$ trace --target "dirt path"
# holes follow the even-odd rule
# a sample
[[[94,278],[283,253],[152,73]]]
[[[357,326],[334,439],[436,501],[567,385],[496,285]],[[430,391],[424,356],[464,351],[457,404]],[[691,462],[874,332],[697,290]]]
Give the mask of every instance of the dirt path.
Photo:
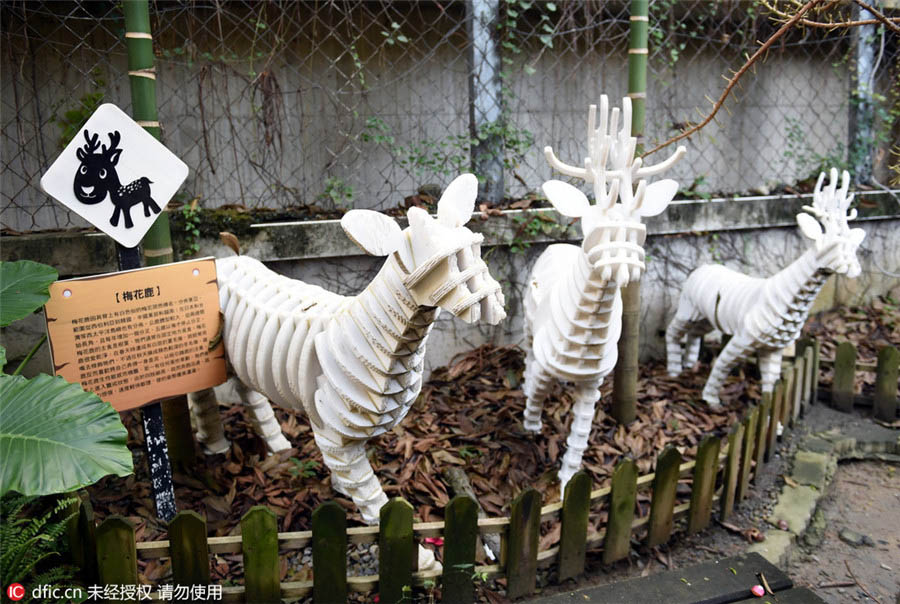
[[[897,466],[881,462],[849,462],[840,464],[833,481],[819,504],[816,522],[794,554],[786,570],[798,585],[808,586],[827,602],[836,604],[853,601],[870,601],[865,592],[883,604],[900,602],[900,471]],[[858,585],[823,587],[849,581]],[[860,544],[851,545],[848,540]]]

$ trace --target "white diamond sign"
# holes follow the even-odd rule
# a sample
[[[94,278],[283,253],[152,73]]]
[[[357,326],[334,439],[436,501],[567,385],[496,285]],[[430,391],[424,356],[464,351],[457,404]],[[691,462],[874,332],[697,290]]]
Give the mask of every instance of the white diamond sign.
[[[45,192],[126,247],[136,247],[187,177],[188,166],[114,104],[102,104],[92,115],[43,176],[40,183]]]

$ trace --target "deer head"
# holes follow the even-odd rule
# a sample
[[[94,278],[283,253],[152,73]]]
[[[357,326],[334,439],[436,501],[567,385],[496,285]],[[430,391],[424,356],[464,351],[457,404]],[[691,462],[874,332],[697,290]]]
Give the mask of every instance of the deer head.
[[[857,216],[857,209],[847,211],[853,199],[853,194],[848,195],[850,176],[849,171],[843,170],[840,190],[837,188],[838,172],[837,168],[831,168],[829,184],[823,189],[825,173],[821,171],[814,189],[812,206],[802,206],[806,213],[798,213],[796,218],[802,233],[814,243],[820,259],[826,269],[854,278],[862,272],[856,254],[858,248],[865,236],[865,231],[860,228],[849,229],[848,222]]]
[[[477,192],[477,178],[472,174],[463,174],[452,181],[439,200],[437,218],[432,218],[424,209],[412,207],[407,214],[409,226],[402,231],[394,220],[380,213],[368,210],[351,210],[341,219],[341,224],[348,236],[367,253],[382,256],[393,255],[403,274],[403,283],[419,306],[439,307],[470,323],[480,320],[495,325],[505,318],[504,299],[499,283],[491,276],[480,254],[483,235],[474,233],[464,226],[472,216]]]
[[[588,152],[583,168],[563,164],[554,154],[551,147],[545,147],[544,152],[549,164],[561,173],[592,183],[595,200],[593,206],[581,191],[569,184],[558,180],[549,180],[542,187],[551,204],[563,215],[581,219],[584,238],[582,248],[593,267],[600,270],[603,280],[614,280],[620,287],[639,279],[645,267],[642,245],[647,234],[640,217],[658,215],[671,202],[678,188],[677,181],[667,179],[648,185],[645,178],[665,171],[685,154],[685,147],[680,146],[670,158],[654,166],[642,167],[642,158],[634,158],[637,138],[631,136],[631,98],[623,97],[621,129],[617,131],[620,109],[614,108],[610,114],[606,95],[601,95],[600,124],[596,127],[597,105],[590,105],[588,121]]]
[[[100,153],[94,153],[100,146],[98,134],[90,135],[88,131],[84,129],[85,145],[77,149],[76,155],[80,163],[74,179],[74,194],[80,202],[90,205],[102,202],[110,190],[119,185],[118,177],[115,170],[116,165],[122,152],[118,147],[121,136],[118,131],[108,133],[110,141],[110,146],[103,145]]]

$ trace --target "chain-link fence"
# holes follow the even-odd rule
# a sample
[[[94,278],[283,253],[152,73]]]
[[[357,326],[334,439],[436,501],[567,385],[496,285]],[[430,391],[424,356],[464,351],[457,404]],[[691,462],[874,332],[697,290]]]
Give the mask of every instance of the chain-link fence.
[[[191,167],[181,195],[211,209],[225,205],[277,208],[301,206],[389,208],[428,184],[444,185],[457,173],[470,169],[472,149],[482,139],[502,140],[503,189],[509,197],[522,197],[553,176],[541,149],[549,144],[563,161],[577,164],[585,153],[587,106],[605,92],[616,105],[626,92],[629,2],[585,0],[537,2],[523,0],[258,2],[250,0],[150,2],[157,67],[157,95],[164,142]],[[898,36],[884,27],[862,30],[797,29],[783,38],[742,81],[718,119],[688,141],[689,155],[672,173],[684,190],[699,194],[767,191],[807,176],[825,162],[845,164],[852,161],[859,47],[868,48],[872,57],[866,84],[874,93],[875,124],[860,141],[883,174],[897,130],[889,122],[897,112]],[[21,1],[2,4],[2,226],[6,232],[84,226],[84,222],[39,191],[38,179],[92,111],[105,101],[130,109],[123,17],[117,3],[109,1],[55,2]],[[755,2],[651,0],[646,143],[661,142],[702,117],[725,86],[725,80],[778,26]],[[494,114],[486,127],[476,116],[479,110]],[[485,94],[494,95],[487,109],[479,105]],[[482,85],[487,69],[494,85]]]

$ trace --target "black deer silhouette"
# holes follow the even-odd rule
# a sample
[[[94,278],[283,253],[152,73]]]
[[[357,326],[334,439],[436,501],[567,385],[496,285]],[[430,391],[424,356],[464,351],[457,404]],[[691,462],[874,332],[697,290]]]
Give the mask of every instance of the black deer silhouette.
[[[99,134],[90,135],[87,129],[84,134],[87,144],[77,150],[76,155],[81,163],[76,173],[74,181],[74,193],[77,199],[84,204],[93,205],[104,201],[108,193],[115,208],[110,221],[111,226],[118,226],[120,215],[124,214],[124,228],[134,227],[130,212],[131,208],[138,204],[143,204],[145,217],[151,216],[151,211],[157,214],[162,210],[152,198],[150,188],[151,181],[146,177],[142,177],[123,187],[115,168],[123,149],[117,148],[121,138],[119,131],[109,132],[110,146],[103,145],[100,152],[94,152],[100,147]]]

